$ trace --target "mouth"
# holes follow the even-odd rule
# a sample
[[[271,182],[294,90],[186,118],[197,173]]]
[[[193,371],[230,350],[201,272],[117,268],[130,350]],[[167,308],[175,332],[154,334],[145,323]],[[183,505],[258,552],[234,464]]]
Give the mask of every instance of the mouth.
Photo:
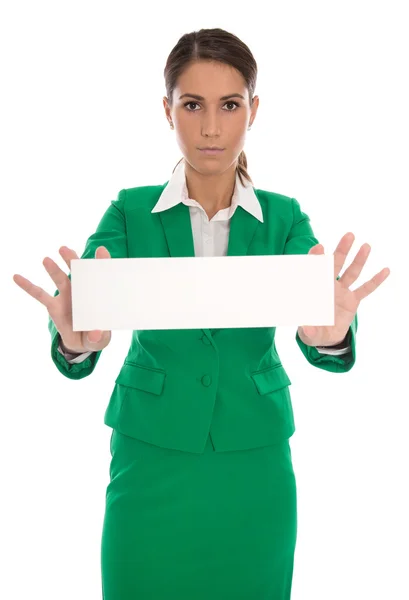
[[[210,155],[217,155],[221,154],[224,150],[224,148],[216,147],[207,147],[203,148],[199,148],[199,149],[203,154]]]

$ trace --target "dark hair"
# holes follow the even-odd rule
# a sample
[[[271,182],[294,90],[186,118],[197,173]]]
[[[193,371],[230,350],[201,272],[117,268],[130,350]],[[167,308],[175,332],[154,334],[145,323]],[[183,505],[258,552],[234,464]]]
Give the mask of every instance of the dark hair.
[[[172,105],[173,92],[177,84],[178,79],[185,68],[193,62],[204,60],[221,62],[231,66],[241,73],[246,83],[249,93],[250,101],[252,105],[257,76],[257,64],[248,46],[234,35],[220,28],[204,29],[185,34],[180,38],[168,57],[164,71],[165,83],[169,105]],[[243,184],[243,176],[252,183],[252,180],[247,171],[247,159],[245,154],[242,150],[239,155],[237,169],[240,180]],[[181,162],[182,158],[177,164]]]

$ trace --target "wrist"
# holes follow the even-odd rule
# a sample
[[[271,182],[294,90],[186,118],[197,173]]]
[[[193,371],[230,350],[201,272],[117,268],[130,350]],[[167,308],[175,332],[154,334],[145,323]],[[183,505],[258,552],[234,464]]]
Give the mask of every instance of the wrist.
[[[338,347],[341,348],[348,345],[349,343],[349,329],[348,331],[342,340],[326,345],[320,345],[316,347],[323,348],[330,348],[337,349]]]
[[[66,346],[61,336],[60,337],[60,346],[62,350],[66,353],[71,354],[77,354],[77,355],[81,354],[86,351],[84,350],[75,350],[70,348]]]

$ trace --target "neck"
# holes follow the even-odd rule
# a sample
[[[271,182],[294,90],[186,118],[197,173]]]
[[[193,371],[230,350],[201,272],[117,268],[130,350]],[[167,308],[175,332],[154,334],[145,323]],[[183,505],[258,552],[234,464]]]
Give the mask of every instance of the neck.
[[[235,187],[236,175],[236,161],[227,170],[222,173],[208,175],[200,173],[191,167],[191,165],[185,161],[185,169],[186,181],[189,197],[197,201],[204,208],[210,220],[218,211],[230,206]]]

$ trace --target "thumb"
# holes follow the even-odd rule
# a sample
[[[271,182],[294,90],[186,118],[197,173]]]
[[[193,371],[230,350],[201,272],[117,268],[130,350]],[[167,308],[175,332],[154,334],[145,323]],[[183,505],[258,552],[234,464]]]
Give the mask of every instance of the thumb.
[[[103,331],[101,330],[93,330],[87,333],[87,340],[92,343],[97,343],[102,340],[103,335]]]
[[[316,333],[317,331],[317,327],[313,326],[301,326],[301,328],[306,337],[312,338]]]
[[[317,244],[311,248],[308,253],[309,254],[315,254],[319,255],[320,254],[324,254],[324,248],[322,244]]]
[[[102,246],[100,246],[96,249],[95,254],[95,258],[111,258],[111,256],[109,252],[106,247]]]

